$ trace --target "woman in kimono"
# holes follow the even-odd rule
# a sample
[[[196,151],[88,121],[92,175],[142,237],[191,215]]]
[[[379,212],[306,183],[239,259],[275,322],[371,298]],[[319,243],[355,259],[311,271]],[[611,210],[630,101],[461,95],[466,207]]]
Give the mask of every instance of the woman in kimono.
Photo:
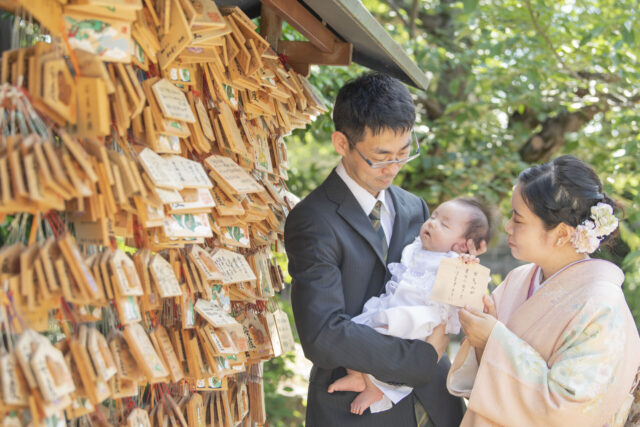
[[[462,426],[506,425],[513,426],[622,426],[633,399],[632,392],[640,361],[640,337],[621,289],[624,275],[618,267],[607,261],[589,258],[588,254],[596,250],[618,226],[618,220],[613,214],[615,203],[602,192],[602,184],[592,169],[574,157],[562,156],[546,164],[530,168],[521,173],[512,198],[512,216],[506,225],[512,256],[531,263],[512,270],[491,296],[484,296],[485,312],[468,308],[461,310],[459,316],[466,337],[449,372],[447,383],[450,393],[470,399]]]

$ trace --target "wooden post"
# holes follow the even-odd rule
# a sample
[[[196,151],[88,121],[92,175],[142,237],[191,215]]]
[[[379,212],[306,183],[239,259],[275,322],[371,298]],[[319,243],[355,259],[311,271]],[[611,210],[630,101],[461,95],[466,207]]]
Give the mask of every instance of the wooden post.
[[[271,9],[263,4],[262,3],[261,10],[260,32],[262,37],[272,46],[274,50],[278,51],[278,43],[280,39],[282,30],[282,18]]]

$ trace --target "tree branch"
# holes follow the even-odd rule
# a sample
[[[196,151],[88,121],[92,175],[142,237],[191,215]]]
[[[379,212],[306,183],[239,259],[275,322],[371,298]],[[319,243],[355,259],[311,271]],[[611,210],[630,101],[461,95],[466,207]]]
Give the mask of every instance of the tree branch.
[[[398,17],[403,23],[407,28],[410,28],[410,25],[401,12],[403,10],[406,14],[406,9],[405,11],[404,7],[398,5],[395,1],[390,0],[386,2],[389,7],[395,11]]]
[[[546,43],[548,47],[559,63],[561,68],[563,69],[573,77],[580,80],[582,79],[581,77],[567,66],[557,52],[552,42],[549,37],[540,26],[534,13],[531,5],[530,0],[525,0],[526,5],[533,24],[537,32],[542,36]]]
[[[576,132],[592,119],[599,112],[604,111],[608,108],[604,105],[592,104],[574,112],[563,112],[554,117],[548,118],[542,123],[542,130],[538,133],[530,137],[529,139],[518,151],[522,159],[527,162],[532,163],[547,161],[552,155],[566,143],[565,134],[571,132]]]
[[[416,28],[416,23],[418,8],[419,1],[418,0],[414,0],[409,18],[409,34],[411,39],[415,36]]]

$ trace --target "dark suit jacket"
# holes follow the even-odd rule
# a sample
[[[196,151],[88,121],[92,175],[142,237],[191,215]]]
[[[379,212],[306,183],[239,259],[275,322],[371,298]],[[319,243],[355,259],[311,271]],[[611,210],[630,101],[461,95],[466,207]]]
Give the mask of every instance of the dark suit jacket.
[[[416,424],[413,407],[416,395],[436,426],[458,426],[462,417],[462,403],[447,392],[445,382],[450,363],[446,355],[436,366],[437,354],[432,345],[420,340],[406,340],[377,333],[370,327],[354,323],[349,320],[361,312],[364,304],[371,297],[381,294],[390,275],[383,259],[381,243],[368,217],[346,185],[334,170],[325,181],[290,212],[285,225],[285,245],[289,260],[289,271],[292,277],[292,303],[296,325],[305,354],[314,364],[310,380],[307,408],[307,426],[408,426]],[[362,416],[350,414],[349,405],[358,393],[350,392],[327,393],[328,384],[345,375],[344,367],[371,374],[382,381],[406,384],[415,388],[414,392],[389,410],[375,414],[366,411]],[[387,262],[399,262],[403,248],[413,240],[429,214],[426,204],[420,198],[392,185],[389,189],[396,213]]]

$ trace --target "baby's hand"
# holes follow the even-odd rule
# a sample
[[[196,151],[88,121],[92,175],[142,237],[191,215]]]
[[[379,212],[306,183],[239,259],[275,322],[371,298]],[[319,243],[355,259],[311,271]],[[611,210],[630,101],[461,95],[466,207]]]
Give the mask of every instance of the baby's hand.
[[[459,258],[465,264],[474,264],[479,263],[479,259],[474,255],[468,254],[461,254]]]

